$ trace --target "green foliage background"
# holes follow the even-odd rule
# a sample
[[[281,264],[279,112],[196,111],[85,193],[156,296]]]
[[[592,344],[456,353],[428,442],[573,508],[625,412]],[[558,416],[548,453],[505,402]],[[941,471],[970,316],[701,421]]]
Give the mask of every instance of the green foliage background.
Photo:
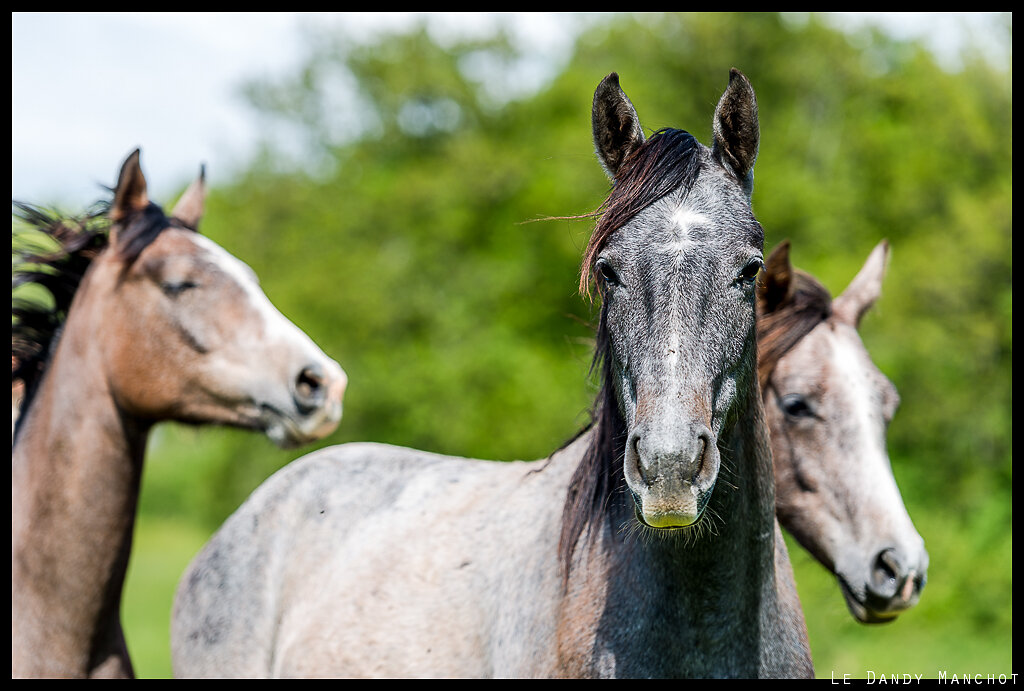
[[[889,238],[893,253],[882,299],[863,324],[862,335],[878,366],[897,384],[904,402],[889,432],[890,457],[906,503],[931,555],[930,579],[919,606],[883,628],[854,623],[832,578],[796,546],[790,544],[819,675],[1012,673],[1012,73],[968,53],[960,70],[942,70],[925,47],[867,30],[851,38],[813,17],[796,22],[770,13],[604,17],[583,27],[566,65],[542,89],[523,95],[516,75],[524,57],[507,37],[442,46],[424,29],[364,45],[336,35],[311,32],[308,63],[287,81],[250,83],[245,93],[268,130],[265,148],[238,179],[214,181],[203,231],[252,266],[272,300],[345,368],[351,378],[342,425],[323,445],[367,439],[466,456],[501,459],[544,457],[583,425],[595,389],[588,376],[593,308],[576,294],[581,251],[592,225],[590,220],[536,220],[589,213],[599,205],[609,186],[592,153],[589,118],[592,91],[604,74],[617,71],[646,128],[684,127],[708,144],[712,111],[734,65],[746,73],[757,91],[762,135],[753,203],[770,247],[789,237],[794,261],[839,294],[880,239]],[[130,645],[140,676],[170,674],[167,628],[173,587],[192,554],[261,481],[296,456],[244,432],[160,426],[151,441],[124,613]],[[342,85],[356,87],[356,98],[340,99]],[[288,152],[275,141],[300,141]]]

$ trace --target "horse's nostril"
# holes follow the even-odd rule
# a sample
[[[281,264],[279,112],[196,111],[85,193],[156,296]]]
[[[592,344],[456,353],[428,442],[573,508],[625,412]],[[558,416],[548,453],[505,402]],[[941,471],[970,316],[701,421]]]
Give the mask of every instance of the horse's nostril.
[[[707,453],[707,446],[708,446],[706,437],[702,434],[698,439],[698,447],[695,466],[696,469],[690,481],[694,483],[697,483],[703,472]]]
[[[891,598],[896,594],[901,576],[902,568],[894,551],[888,548],[877,555],[872,573],[872,589],[876,594]]]
[[[645,483],[649,483],[647,475],[644,471],[644,464],[641,458],[640,451],[640,435],[636,434],[631,437],[630,442],[631,447],[632,447],[635,469],[640,477]]]
[[[900,594],[900,598],[905,602],[909,602],[913,596],[915,592],[919,587],[919,579],[916,574],[915,571],[911,570],[906,579]]]
[[[304,413],[308,413],[317,407],[324,395],[324,376],[320,368],[316,366],[310,366],[303,369],[299,374],[296,380],[295,393],[295,398],[299,408]]]

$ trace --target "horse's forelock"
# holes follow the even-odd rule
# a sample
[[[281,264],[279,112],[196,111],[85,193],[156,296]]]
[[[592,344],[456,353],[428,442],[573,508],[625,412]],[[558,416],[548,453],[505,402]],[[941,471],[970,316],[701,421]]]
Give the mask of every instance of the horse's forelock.
[[[126,268],[131,266],[146,248],[158,237],[161,232],[175,224],[165,214],[162,208],[151,201],[145,209],[132,213],[118,225],[116,236],[117,245],[116,249]],[[182,227],[192,230],[183,224],[178,224]]]
[[[696,155],[699,147],[696,139],[686,131],[667,128],[656,132],[625,159],[616,176],[612,190],[599,209],[600,217],[585,250],[581,269],[580,292],[588,296],[595,260],[610,236],[646,208],[676,189],[691,189],[700,171],[700,157]]]
[[[793,277],[794,289],[791,297],[777,309],[768,314],[759,314],[757,321],[758,359],[758,377],[762,392],[766,389],[771,375],[781,358],[805,336],[819,324],[828,319],[832,311],[832,297],[826,288],[812,276],[796,269]]]

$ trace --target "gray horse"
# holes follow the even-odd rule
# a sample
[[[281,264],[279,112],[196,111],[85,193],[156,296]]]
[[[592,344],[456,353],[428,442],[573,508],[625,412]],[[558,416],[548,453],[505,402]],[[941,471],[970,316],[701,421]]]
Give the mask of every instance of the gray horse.
[[[791,267],[788,242],[781,243],[770,255],[758,287],[759,378],[771,436],[776,486],[776,508],[780,523],[829,570],[835,573],[851,614],[862,623],[888,622],[917,602],[926,579],[928,555],[902,501],[886,451],[886,430],[900,399],[894,386],[874,365],[856,330],[861,318],[879,296],[888,256],[888,244],[884,241],[875,248],[851,284],[835,300],[814,277]]]
[[[763,231],[749,208],[759,135],[755,95],[747,79],[734,69],[713,118],[714,143],[710,150],[681,130],[661,130],[645,140],[636,112],[612,73],[598,86],[593,102],[593,130],[598,157],[615,184],[585,253],[581,285],[598,284],[602,300],[595,361],[603,378],[592,425],[566,446],[540,461],[503,463],[448,457],[377,444],[350,444],[315,452],[289,465],[258,488],[194,560],[178,588],[172,624],[172,652],[177,676],[735,677],[813,675],[803,616],[777,521],[769,441],[756,373],[755,280],[762,267]]]

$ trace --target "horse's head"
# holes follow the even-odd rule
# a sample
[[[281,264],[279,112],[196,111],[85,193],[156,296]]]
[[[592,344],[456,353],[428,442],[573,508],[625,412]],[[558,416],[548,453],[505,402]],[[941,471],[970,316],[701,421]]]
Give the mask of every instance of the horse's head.
[[[781,523],[825,566],[836,573],[851,613],[864,623],[888,621],[917,602],[926,578],[929,557],[904,505],[892,472],[886,448],[886,430],[900,400],[894,385],[875,367],[856,330],[861,317],[879,296],[889,247],[884,241],[877,246],[849,287],[830,304],[827,292],[812,277],[791,268],[788,242],[779,246],[769,258],[759,292],[759,328],[762,350],[762,379],[766,415],[770,426],[776,481],[777,513]]]
[[[612,73],[596,89],[593,108],[593,134],[599,160],[615,184],[584,259],[584,282],[592,276],[599,285],[603,302],[599,335],[608,377],[613,383],[625,434],[624,474],[641,522],[653,528],[679,528],[697,523],[708,504],[720,470],[719,438],[734,422],[754,390],[755,346],[755,279],[762,266],[763,233],[751,210],[750,196],[759,135],[755,95],[747,79],[735,69],[713,118],[714,144],[709,150],[684,131],[665,129],[645,139],[635,110]]]
[[[149,201],[137,150],[124,162],[109,213],[112,224],[108,249],[98,256],[76,301],[82,317],[97,332],[96,345],[104,350],[101,359],[109,368],[105,375],[120,409],[143,419],[222,424],[262,430],[278,445],[295,445],[321,438],[334,430],[340,420],[346,377],[343,370],[269,302],[251,269],[195,229],[202,215],[205,192],[202,175],[186,192],[169,217]]]

